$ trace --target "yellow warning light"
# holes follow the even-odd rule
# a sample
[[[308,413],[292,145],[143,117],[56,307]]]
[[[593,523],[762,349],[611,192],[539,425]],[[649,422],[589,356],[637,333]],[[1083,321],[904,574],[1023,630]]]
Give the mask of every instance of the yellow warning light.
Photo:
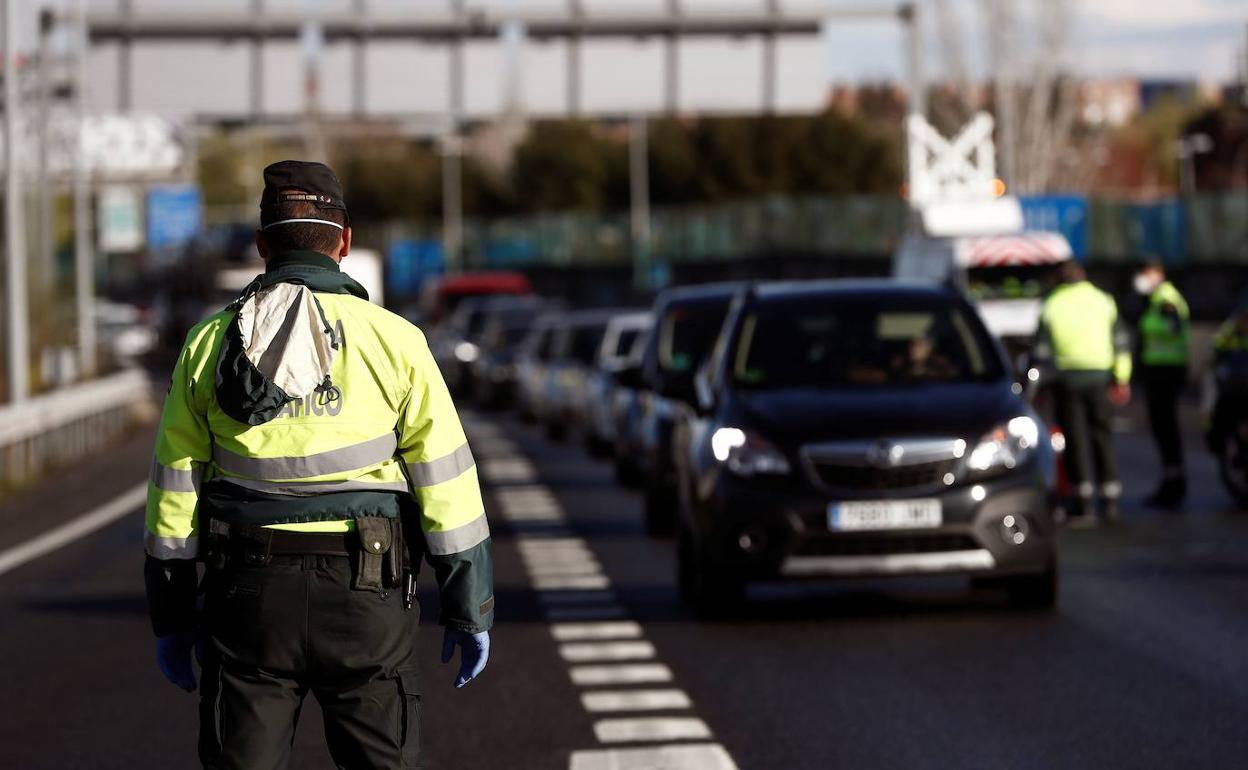
[[[1004,181],[999,178],[997,178],[992,181],[992,190],[994,197],[1000,198],[1006,194],[1007,187]]]

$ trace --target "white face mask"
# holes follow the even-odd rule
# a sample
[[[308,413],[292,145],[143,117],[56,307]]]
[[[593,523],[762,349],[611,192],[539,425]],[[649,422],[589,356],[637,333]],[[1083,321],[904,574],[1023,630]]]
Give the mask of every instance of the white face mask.
[[[1157,282],[1149,275],[1141,273],[1134,276],[1134,288],[1137,293],[1143,295],[1150,295],[1156,287]]]

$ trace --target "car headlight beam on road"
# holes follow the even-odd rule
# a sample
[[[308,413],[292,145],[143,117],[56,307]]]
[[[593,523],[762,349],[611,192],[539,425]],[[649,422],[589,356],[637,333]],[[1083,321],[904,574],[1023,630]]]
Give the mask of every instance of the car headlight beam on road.
[[[790,473],[791,468],[787,460],[781,452],[768,442],[756,435],[733,427],[721,427],[712,434],[711,447],[713,456],[735,474],[747,477],[757,475],[784,475]]]
[[[982,473],[1004,469],[1011,469],[1025,462],[1038,445],[1039,439],[1039,426],[1032,417],[1021,415],[996,428],[983,437],[968,456],[967,463],[972,472]]]

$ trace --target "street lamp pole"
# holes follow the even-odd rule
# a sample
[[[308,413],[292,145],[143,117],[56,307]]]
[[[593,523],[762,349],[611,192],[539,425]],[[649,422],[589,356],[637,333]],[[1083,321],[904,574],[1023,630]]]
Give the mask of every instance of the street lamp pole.
[[[9,399],[11,403],[21,402],[29,398],[29,338],[27,308],[27,289],[24,202],[18,149],[21,133],[20,97],[18,65],[19,58],[17,20],[19,0],[4,0],[3,74],[4,78],[5,174],[6,316],[8,333],[6,349]]]
[[[94,264],[90,226],[90,199],[88,159],[86,155],[86,146],[88,58],[90,47],[85,5],[87,0],[76,0],[75,6],[76,26],[79,36],[77,71],[77,84],[75,90],[77,121],[76,143],[74,155],[73,202],[74,214],[75,298],[80,378],[88,378],[94,375],[97,366],[96,347]]]
[[[641,289],[651,289],[651,221],[648,164],[648,129],[646,116],[638,114],[633,116],[630,122],[630,182],[631,204],[631,234],[634,280],[634,285]]]

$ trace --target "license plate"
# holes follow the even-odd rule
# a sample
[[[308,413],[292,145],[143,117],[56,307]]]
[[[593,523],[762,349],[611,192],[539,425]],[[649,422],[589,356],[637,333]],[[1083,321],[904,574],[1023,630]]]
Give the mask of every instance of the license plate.
[[[855,531],[933,528],[942,525],[941,502],[937,499],[915,499],[891,501],[854,501],[833,503],[828,506],[828,528],[835,531]]]

